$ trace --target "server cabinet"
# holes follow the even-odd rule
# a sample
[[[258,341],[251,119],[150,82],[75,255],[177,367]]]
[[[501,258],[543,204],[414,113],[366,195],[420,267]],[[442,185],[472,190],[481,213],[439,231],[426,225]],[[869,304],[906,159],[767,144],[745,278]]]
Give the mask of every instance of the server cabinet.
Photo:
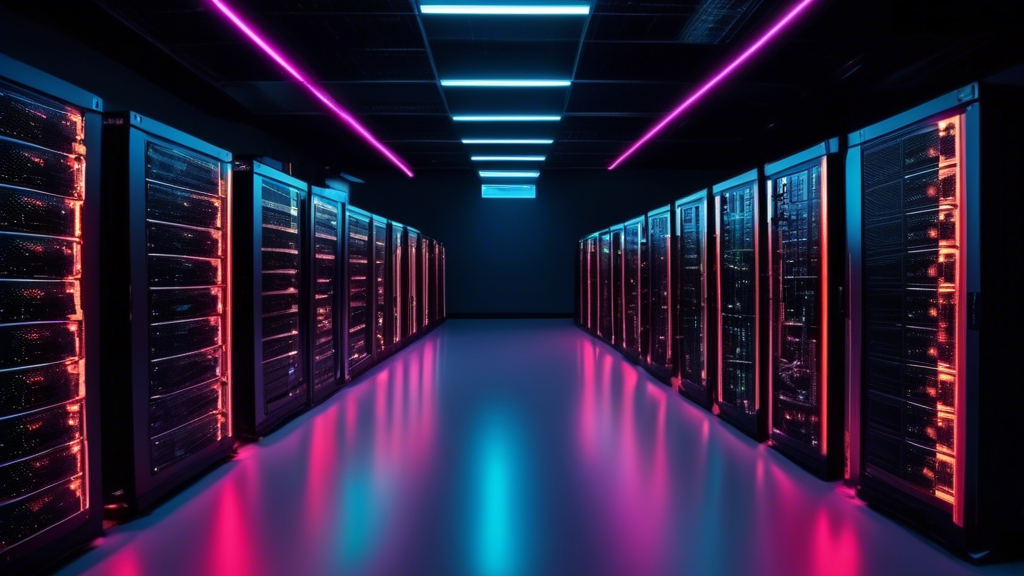
[[[446,263],[445,248],[443,243],[439,243],[439,274],[438,278],[439,284],[439,316],[442,321],[446,319]]]
[[[388,284],[388,242],[389,236],[387,220],[374,216],[372,220],[373,313],[373,353],[375,361],[384,358],[390,349],[390,341],[388,331],[389,309]]]
[[[0,217],[0,572],[11,575],[38,569],[85,544],[102,531],[102,496],[100,480],[99,392],[100,338],[99,282],[100,277],[99,180],[102,100],[20,63],[0,56]]]
[[[233,362],[238,384],[234,389],[235,429],[239,435],[253,438],[262,436],[291,416],[308,407],[311,398],[306,370],[306,355],[309,348],[308,311],[305,290],[304,237],[307,233],[303,217],[308,187],[306,183],[257,161],[235,161],[233,170],[234,190],[233,214],[236,220],[233,239],[235,285],[233,331],[235,344]]]
[[[859,436],[859,451],[851,453],[851,470],[859,475],[861,498],[908,519],[956,550],[979,560],[1000,546],[1019,547],[1024,495],[1020,488],[1019,450],[1024,436],[1020,423],[1021,388],[1012,377],[1021,345],[1020,288],[1005,275],[1019,241],[1021,196],[1006,184],[1018,181],[1022,148],[1019,131],[1022,119],[1019,90],[985,84],[972,85],[850,135],[847,172],[850,296],[849,388],[852,396],[851,433]]]
[[[668,382],[672,376],[674,363],[673,293],[674,277],[672,266],[673,222],[671,206],[666,206],[650,212],[647,217],[648,240],[647,244],[648,278],[648,345],[645,360],[645,367],[653,374]]]
[[[104,122],[103,290],[104,342],[103,422],[106,428],[117,432],[105,437],[103,472],[107,504],[125,504],[130,511],[148,508],[157,500],[231,454],[233,445],[231,309],[231,189],[231,154],[141,115],[132,112],[106,115]]]
[[[623,258],[623,305],[624,329],[621,348],[625,354],[635,361],[639,361],[647,352],[646,338],[647,330],[645,315],[647,309],[646,278],[646,218],[642,216],[624,223]]]
[[[713,316],[709,296],[714,290],[713,276],[714,248],[714,221],[709,218],[709,190],[704,189],[675,202],[675,281],[676,347],[678,388],[684,395],[706,408],[710,408],[713,402],[717,376],[715,323],[708,320]]]
[[[347,309],[344,315],[347,357],[345,367],[346,382],[367,368],[373,363],[372,346],[373,293],[371,260],[373,243],[372,236],[373,215],[348,205],[345,211],[345,233],[346,243],[345,258],[346,268],[344,277],[346,281]]]
[[[844,351],[845,319],[842,300],[845,264],[845,207],[842,170],[838,139],[832,139],[795,155],[765,166],[765,193],[768,205],[769,237],[768,242],[769,266],[768,407],[769,436],[772,446],[825,479],[839,478],[844,463],[843,426],[844,356],[834,351]]]
[[[767,431],[767,400],[764,369],[765,359],[766,306],[765,269],[766,227],[763,222],[766,213],[765,198],[761,192],[761,177],[757,169],[712,187],[715,201],[717,276],[716,310],[718,342],[718,374],[716,404],[717,413],[739,429],[758,440],[764,439]]]
[[[406,259],[405,275],[406,295],[406,324],[408,331],[408,336],[412,337],[419,333],[420,329],[419,320],[419,284],[418,280],[419,274],[419,260],[418,256],[419,232],[412,228],[406,227],[405,249]]]
[[[429,270],[430,261],[429,246],[432,241],[429,237],[421,235],[419,243],[419,266],[418,273],[419,295],[418,299],[419,307],[419,325],[421,329],[426,329],[429,324],[430,303],[429,298],[429,285],[430,281]]]
[[[598,256],[598,238],[597,234],[592,234],[586,238],[586,267],[587,293],[586,297],[588,306],[586,327],[594,334],[598,334],[598,305],[599,299],[598,295],[599,289]]]
[[[622,225],[611,226],[611,293],[612,319],[611,342],[614,346],[619,346],[622,340],[624,328],[623,301],[622,295],[624,278],[623,267],[623,243],[624,229]]]
[[[389,346],[391,350],[397,349],[408,334],[405,319],[406,292],[404,284],[405,256],[405,226],[395,222],[389,222],[389,259],[390,263],[388,267],[389,320],[389,328],[388,333],[390,341]]]
[[[429,316],[431,325],[435,325],[440,321],[439,312],[439,274],[440,270],[439,261],[439,243],[435,240],[431,240],[430,249],[430,312]]]
[[[587,278],[586,274],[587,264],[585,244],[586,240],[581,238],[577,244],[576,267],[576,324],[584,328],[587,323],[587,313],[588,309],[587,294]]]
[[[598,233],[598,306],[597,335],[608,342],[612,342],[612,277],[611,264],[612,260],[611,247],[611,235],[609,230]]]
[[[344,382],[342,363],[342,324],[338,319],[344,304],[342,288],[340,259],[344,252],[343,219],[346,195],[343,191],[311,186],[307,236],[309,240],[309,305],[310,393],[311,403],[319,402],[340,388]]]

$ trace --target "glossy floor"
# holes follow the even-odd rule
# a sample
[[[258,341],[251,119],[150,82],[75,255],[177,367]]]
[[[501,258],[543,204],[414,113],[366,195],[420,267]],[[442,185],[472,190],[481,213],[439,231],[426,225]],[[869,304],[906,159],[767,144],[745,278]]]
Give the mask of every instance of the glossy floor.
[[[375,369],[310,413],[294,421],[161,506],[151,515],[110,531],[95,548],[64,568],[62,574],[257,576],[261,575],[376,574],[443,575],[584,574],[933,575],[1024,573],[1022,564],[977,568],[961,562],[914,533],[858,503],[847,489],[818,481],[770,449],[755,443],[696,407],[566,321],[465,321],[452,321]]]

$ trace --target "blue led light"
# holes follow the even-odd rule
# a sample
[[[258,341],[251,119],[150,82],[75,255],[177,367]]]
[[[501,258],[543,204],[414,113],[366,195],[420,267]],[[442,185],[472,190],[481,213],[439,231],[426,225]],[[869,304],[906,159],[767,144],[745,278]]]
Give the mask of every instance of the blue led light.
[[[552,139],[463,139],[462,143],[469,145],[498,144],[496,145],[548,145],[554,142]]]
[[[512,185],[482,184],[482,198],[513,199],[532,199],[536,197],[536,185]]]
[[[471,161],[526,161],[541,162],[545,160],[545,156],[472,156]]]
[[[452,119],[457,122],[538,122],[559,121],[561,117],[558,115],[455,115]]]
[[[588,15],[591,7],[587,4],[557,5],[474,5],[420,4],[422,14],[473,15]]]
[[[534,79],[512,80],[505,80],[497,79],[489,80],[479,79],[457,80],[448,79],[440,81],[442,86],[447,87],[515,87],[513,88],[526,87],[542,88],[549,87],[567,87],[571,85],[571,80],[540,80]]]
[[[535,178],[539,176],[539,171],[480,171],[479,175],[484,178]]]

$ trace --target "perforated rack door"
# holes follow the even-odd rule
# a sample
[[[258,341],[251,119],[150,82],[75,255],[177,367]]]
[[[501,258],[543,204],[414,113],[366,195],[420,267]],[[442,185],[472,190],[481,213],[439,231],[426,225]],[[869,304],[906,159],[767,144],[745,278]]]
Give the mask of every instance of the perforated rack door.
[[[149,407],[150,473],[156,475],[217,443],[228,434],[225,345],[227,328],[225,318],[227,240],[223,225],[227,199],[221,161],[191,150],[156,141],[147,141],[145,145],[146,235],[146,259],[149,320]]]
[[[648,220],[650,324],[650,339],[647,360],[650,365],[663,371],[667,375],[674,361],[672,314],[672,243],[673,239],[671,218],[672,214],[668,208],[659,212],[649,214]]]
[[[682,385],[702,391],[707,388],[707,259],[706,231],[707,201],[706,196],[676,205],[676,221],[678,244],[678,315],[677,328],[679,335],[679,373]]]
[[[85,389],[84,317],[81,298],[82,260],[82,211],[85,200],[85,118],[82,110],[0,81],[0,554],[89,508],[86,468]]]
[[[958,386],[962,386],[961,349],[963,258],[960,247],[963,238],[962,151],[961,116],[952,116],[937,122],[924,122],[862,146],[863,303],[863,357],[862,382],[864,397],[862,461],[864,472],[952,513],[957,500],[957,418]]]
[[[388,254],[387,245],[388,238],[387,221],[374,216],[373,221],[373,295],[373,350],[375,355],[383,354],[389,346],[387,335],[388,305],[388,295],[387,276],[388,272],[387,259]]]
[[[390,262],[388,278],[389,290],[389,314],[391,345],[398,345],[407,334],[407,328],[404,320],[405,300],[404,278],[403,274],[404,266],[404,228],[401,224],[390,223],[389,252]]]
[[[370,263],[371,253],[371,216],[349,210],[346,211],[347,261],[347,295],[348,299],[347,360],[350,374],[371,357],[371,267]]]
[[[312,374],[311,378],[314,398],[337,386],[340,372],[340,346],[336,321],[338,294],[338,256],[341,252],[340,240],[341,212],[339,202],[313,195],[311,204],[312,210],[313,243],[312,247],[313,265],[311,272],[313,280]]]
[[[758,309],[759,287],[757,253],[757,191],[755,182],[749,182],[723,191],[716,196],[719,236],[719,280],[718,284],[719,318],[719,401],[733,407],[741,414],[751,417],[755,416],[759,408],[758,337]]]
[[[827,373],[823,338],[826,322],[823,306],[826,289],[824,230],[823,210],[824,206],[823,157],[773,177],[770,188],[771,220],[770,254],[773,303],[771,310],[771,365],[772,399],[771,424],[773,436],[780,434],[799,443],[813,453],[823,453],[826,446],[822,426],[824,420],[822,410]]]

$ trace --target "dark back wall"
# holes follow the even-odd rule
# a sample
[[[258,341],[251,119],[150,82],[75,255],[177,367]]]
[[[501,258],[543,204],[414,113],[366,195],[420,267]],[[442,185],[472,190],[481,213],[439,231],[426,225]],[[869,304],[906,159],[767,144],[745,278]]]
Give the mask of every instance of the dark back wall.
[[[482,199],[478,175],[474,172],[419,170],[412,180],[397,172],[365,175],[367,183],[354,185],[350,196],[353,205],[413,227],[443,242],[447,250],[448,314],[571,314],[574,306],[575,249],[577,240],[586,234],[623,221],[680,198],[701,188],[733,175],[714,171],[633,171],[622,169],[610,172],[605,170],[544,170],[537,184],[537,199]]]

